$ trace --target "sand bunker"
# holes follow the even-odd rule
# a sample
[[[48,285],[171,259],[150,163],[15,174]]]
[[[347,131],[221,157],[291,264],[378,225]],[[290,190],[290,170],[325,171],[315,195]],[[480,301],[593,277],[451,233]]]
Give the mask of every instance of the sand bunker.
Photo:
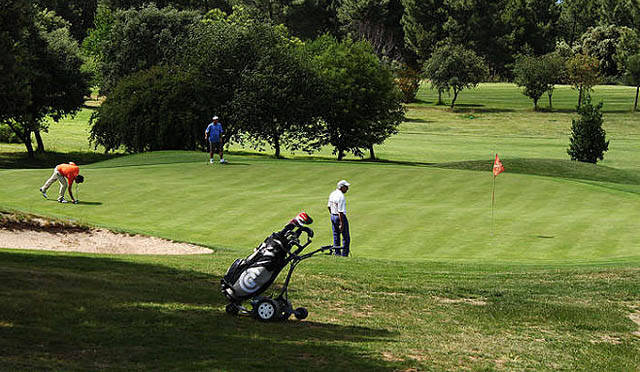
[[[0,248],[25,249],[106,254],[126,254],[169,255],[204,254],[213,252],[210,249],[192,244],[174,242],[169,240],[153,237],[114,232],[104,229],[92,228],[66,221],[49,220],[38,217],[0,213]]]

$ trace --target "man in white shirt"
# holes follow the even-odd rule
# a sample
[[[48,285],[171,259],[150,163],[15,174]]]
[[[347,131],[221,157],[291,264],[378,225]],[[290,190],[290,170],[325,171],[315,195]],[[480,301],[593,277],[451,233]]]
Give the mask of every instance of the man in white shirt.
[[[347,192],[350,185],[346,180],[342,180],[337,183],[337,189],[330,194],[328,201],[328,209],[331,215],[331,221],[333,233],[334,247],[342,247],[342,249],[336,249],[336,254],[346,257],[350,254],[350,241],[349,226],[346,214],[346,200],[344,195]],[[343,245],[340,244],[340,235],[342,235]]]

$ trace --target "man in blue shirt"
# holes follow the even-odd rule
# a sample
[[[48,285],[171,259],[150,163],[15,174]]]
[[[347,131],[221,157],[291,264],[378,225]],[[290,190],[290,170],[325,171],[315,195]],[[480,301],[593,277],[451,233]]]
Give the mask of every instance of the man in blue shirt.
[[[217,115],[212,117],[213,122],[208,125],[205,132],[205,138],[209,143],[209,155],[210,153],[209,165],[214,163],[213,157],[214,151],[218,152],[220,156],[220,163],[223,164],[227,162],[224,160],[223,155],[222,136],[223,130],[222,125],[218,121]]]

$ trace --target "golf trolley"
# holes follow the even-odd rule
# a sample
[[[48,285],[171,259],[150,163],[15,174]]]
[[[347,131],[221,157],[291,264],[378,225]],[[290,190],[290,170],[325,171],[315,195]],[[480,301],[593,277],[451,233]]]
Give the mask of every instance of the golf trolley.
[[[332,246],[325,246],[305,254],[300,254],[311,243],[311,239],[314,235],[313,230],[303,225],[311,224],[312,220],[306,213],[302,212],[287,224],[283,230],[272,234],[268,237],[254,251],[251,255],[244,259],[237,259],[231,266],[221,281],[222,294],[230,301],[225,310],[230,315],[249,315],[263,321],[287,320],[292,314],[298,319],[305,319],[308,315],[307,309],[303,307],[294,308],[288,298],[288,288],[294,269],[300,262],[320,253],[326,252],[330,253],[336,249]],[[274,281],[282,269],[289,265],[288,273],[280,293],[273,297],[261,295]],[[300,244],[300,236],[303,232],[307,234],[307,240],[304,244]],[[244,307],[241,302],[250,299],[251,309]]]

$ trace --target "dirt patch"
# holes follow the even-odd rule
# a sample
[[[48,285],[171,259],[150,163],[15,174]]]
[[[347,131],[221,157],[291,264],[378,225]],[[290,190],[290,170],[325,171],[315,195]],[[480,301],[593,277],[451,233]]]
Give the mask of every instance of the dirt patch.
[[[37,216],[0,212],[0,248],[42,250],[107,254],[132,254],[165,255],[202,254],[213,252],[210,249],[192,244],[181,243],[154,237],[119,233],[104,229],[93,228],[70,221],[45,219]]]
[[[478,298],[455,298],[457,299],[439,297],[435,297],[436,300],[442,303],[448,303],[446,304],[456,303],[460,303],[472,305],[477,306],[483,306],[487,305],[486,299]]]

